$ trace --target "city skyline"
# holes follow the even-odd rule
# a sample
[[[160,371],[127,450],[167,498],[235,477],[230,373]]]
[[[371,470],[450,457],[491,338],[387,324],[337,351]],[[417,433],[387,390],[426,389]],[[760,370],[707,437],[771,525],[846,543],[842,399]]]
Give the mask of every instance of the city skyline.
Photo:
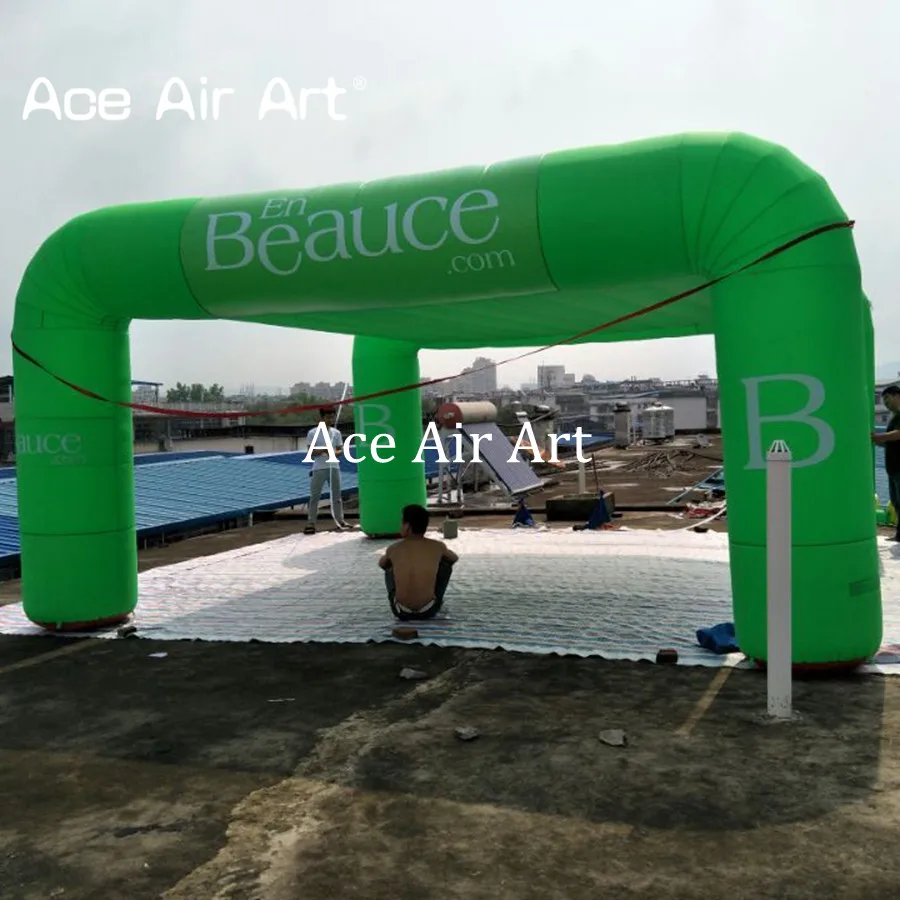
[[[711,379],[707,373],[697,373],[683,378],[665,379],[658,376],[598,377],[591,372],[569,372],[564,365],[556,364],[538,365],[535,379],[518,382],[504,382],[498,378],[496,362],[490,358],[478,356],[457,376],[434,387],[434,393],[487,394],[508,391],[518,391],[568,389],[583,384],[607,384],[626,383],[630,381],[647,382],[680,382]],[[250,383],[244,383],[239,386],[224,384],[225,396],[248,398],[311,395],[323,400],[338,401],[344,396],[344,390],[352,386],[348,382],[298,381],[288,387]],[[142,382],[135,382],[134,394],[143,393]],[[159,385],[163,393],[172,387],[168,383],[152,382]],[[421,373],[420,380],[424,382],[431,380],[429,374]]]
[[[313,380],[296,378],[291,382],[282,385],[259,382],[230,382],[220,376],[204,382],[177,375],[170,380],[153,379],[154,383],[162,385],[164,391],[178,383],[218,383],[223,385],[227,394],[237,396],[268,395],[272,396],[311,393],[307,388],[319,385],[342,386],[353,381],[318,379]],[[502,377],[504,367],[488,357],[479,356],[455,373],[430,374],[420,366],[420,380],[425,381],[438,377],[450,379],[434,387],[463,392],[467,376],[474,370],[487,363],[495,363],[494,386],[487,390],[520,389],[541,386],[540,377],[532,368],[532,374],[519,379]],[[600,370],[571,371],[564,364],[552,363],[536,368],[563,369],[570,376],[574,376],[574,383],[579,383],[584,379],[602,382],[623,382],[631,380],[641,381],[659,379],[666,381],[686,381],[695,379],[701,372],[691,372],[686,368],[682,374],[666,377],[651,373],[638,374],[631,372],[623,376],[606,373],[597,374]],[[475,373],[483,377],[488,373]],[[140,380],[137,374],[135,380]]]
[[[715,369],[711,372],[702,370],[692,371],[684,367],[683,374],[666,377],[660,374],[631,374],[619,376],[596,371],[570,372],[565,365],[557,363],[537,364],[534,377],[516,381],[511,379],[505,380],[498,374],[503,367],[488,357],[476,357],[471,364],[463,366],[459,374],[447,381],[434,386],[434,391],[438,393],[464,392],[465,377],[473,369],[485,364],[495,363],[495,386],[483,392],[511,390],[525,391],[539,389],[547,390],[586,382],[615,383],[625,383],[629,381],[658,381],[671,383],[701,381],[707,379],[716,380]],[[316,394],[312,388],[327,389],[321,399],[339,400],[344,386],[353,382],[318,380],[314,382],[298,380],[289,385],[278,385],[242,382],[237,384],[215,379],[209,382],[223,384],[227,396],[244,397],[263,396],[289,396],[293,394]],[[882,383],[900,381],[900,361],[892,362],[878,362],[876,366],[876,379]],[[541,381],[541,369],[552,371],[562,370],[567,376],[575,376],[566,384],[546,384]],[[159,384],[163,393],[178,382],[190,384],[195,383],[185,378],[174,378],[171,382],[155,381],[150,383]],[[432,376],[421,369],[420,380],[427,381],[440,376]]]

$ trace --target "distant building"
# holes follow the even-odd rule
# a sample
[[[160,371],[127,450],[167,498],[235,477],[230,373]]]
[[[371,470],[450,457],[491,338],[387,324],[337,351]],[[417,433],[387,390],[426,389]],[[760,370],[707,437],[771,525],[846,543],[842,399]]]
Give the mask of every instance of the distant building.
[[[433,385],[427,385],[421,388],[421,395],[424,397],[430,397],[441,396],[446,384],[440,383]],[[420,375],[419,382],[427,382],[431,380],[431,376],[425,375]]]
[[[159,394],[162,383],[132,380],[131,384],[132,390],[132,398],[133,402],[149,405],[158,405],[160,398]]]
[[[589,408],[585,394],[580,392],[566,392],[555,395],[555,404],[561,415],[569,417],[587,416],[589,412]]]
[[[290,391],[291,396],[309,395],[315,399],[328,402],[341,400],[341,398],[349,393],[349,386],[342,382],[338,382],[334,384],[322,382],[312,384],[304,382],[300,382],[291,386]]]
[[[709,427],[717,427],[717,424],[709,426],[708,402],[705,394],[696,392],[680,391],[663,391],[658,392],[658,398],[662,404],[673,409],[675,426],[676,431],[702,431]]]
[[[597,422],[602,431],[610,431],[614,430],[615,408],[620,403],[626,403],[630,407],[634,421],[640,421],[640,414],[647,406],[658,402],[671,408],[674,413],[674,427],[677,432],[696,432],[719,427],[718,408],[718,395],[697,390],[677,389],[672,389],[649,392],[638,395],[629,392],[613,396],[593,398],[588,400],[590,418]],[[563,398],[559,395],[557,402]]]
[[[0,377],[0,460],[6,462],[15,455],[15,435],[13,422],[14,418],[14,393],[12,376]]]
[[[482,357],[477,357],[471,367],[466,367],[458,376],[446,384],[453,393],[460,395],[489,395],[497,392],[497,367],[495,361]]]
[[[540,389],[545,390],[554,390],[565,386],[566,382],[566,371],[565,366],[555,365],[539,365],[537,371],[537,383]],[[574,374],[571,380],[571,384],[574,384]]]

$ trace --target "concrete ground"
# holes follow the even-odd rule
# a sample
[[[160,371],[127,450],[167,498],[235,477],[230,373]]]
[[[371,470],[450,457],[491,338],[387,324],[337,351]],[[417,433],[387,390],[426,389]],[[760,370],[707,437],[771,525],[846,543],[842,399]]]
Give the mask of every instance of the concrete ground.
[[[379,898],[742,898],[897,898],[900,866],[896,851],[900,793],[900,693],[897,680],[872,677],[797,683],[797,723],[764,724],[765,677],[756,672],[698,669],[391,645],[353,647],[4,638],[0,642],[0,896],[7,900],[151,900]],[[608,746],[599,737],[607,729],[624,729],[626,746]],[[454,736],[460,726],[476,727],[481,736],[467,743]],[[401,680],[404,665],[423,669],[425,681]]]
[[[900,860],[894,854],[900,829],[900,680],[857,675],[795,683],[796,721],[778,726],[765,721],[765,676],[756,671],[674,667],[400,645],[332,646],[1,637],[0,646],[0,896],[4,900],[320,900],[325,897],[406,900],[429,898],[572,900],[587,898],[897,900]],[[140,567],[146,569],[302,531],[303,520],[283,518],[246,529],[197,538],[141,552]],[[625,514],[629,527],[685,527],[665,514]],[[18,599],[19,582],[0,583],[0,604]],[[600,738],[609,728],[625,731],[625,746],[610,746]],[[468,726],[481,732],[471,743],[458,740],[454,729]],[[400,678],[403,667],[417,667],[428,676],[419,682]]]

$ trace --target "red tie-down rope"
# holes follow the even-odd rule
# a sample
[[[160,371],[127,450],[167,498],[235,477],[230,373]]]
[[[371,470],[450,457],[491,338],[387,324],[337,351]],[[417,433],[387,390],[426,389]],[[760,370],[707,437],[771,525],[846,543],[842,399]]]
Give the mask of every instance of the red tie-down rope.
[[[515,362],[560,346],[571,344],[593,334],[666,307],[709,288],[768,260],[806,241],[832,230],[854,227],[855,222],[851,220],[825,225],[808,232],[781,245],[737,269],[690,289],[591,328],[570,337],[503,360],[497,363],[470,370],[468,374]],[[39,361],[19,347],[13,339],[13,351],[58,382],[87,397],[104,403],[139,411],[183,418],[239,418],[290,414],[316,410],[322,407],[321,402],[283,407],[275,410],[255,410],[215,412],[183,410],[115,400],[103,396],[89,389],[76,384],[51,371]],[[362,395],[346,398],[341,405],[358,403],[454,380],[460,374],[452,375]]]

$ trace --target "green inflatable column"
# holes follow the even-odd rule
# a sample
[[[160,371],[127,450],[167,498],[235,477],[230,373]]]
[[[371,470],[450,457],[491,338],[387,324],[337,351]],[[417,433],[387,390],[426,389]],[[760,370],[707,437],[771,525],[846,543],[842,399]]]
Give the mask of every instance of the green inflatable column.
[[[209,318],[186,289],[180,250],[181,227],[193,200],[103,210],[76,218],[48,237],[28,266],[17,296],[12,338],[16,346],[53,374],[114,402],[104,402],[67,386],[30,361],[14,353],[16,457],[24,612],[31,621],[53,630],[76,630],[121,622],[135,609],[138,594],[132,410],[114,404],[132,401],[128,329],[132,318]]]
[[[22,569],[23,609],[30,620],[50,630],[79,630],[114,624],[128,617],[137,603],[132,438],[131,410],[89,399],[56,381],[29,362],[14,355],[16,458]],[[73,383],[87,385],[113,399],[130,401],[128,322],[103,328],[96,324],[75,326],[73,322],[18,303],[12,340],[25,352],[31,354],[52,371],[64,372]]]
[[[865,331],[866,313],[850,231],[830,232],[715,288],[713,305],[727,479],[732,582],[736,631],[742,651],[758,661],[767,658],[766,572],[766,454],[774,439],[784,439],[792,451],[793,603],[793,659],[796,665],[849,664],[864,660],[878,649],[881,639],[881,601],[872,499],[871,408]]]
[[[392,536],[399,533],[402,507],[409,504],[427,504],[424,462],[415,462],[423,436],[420,391],[415,389],[355,404],[355,430],[366,438],[356,441],[352,453],[360,461],[358,467],[360,515],[360,527],[369,536]],[[356,337],[353,351],[353,394],[359,396],[416,383],[420,380],[417,347],[408,343],[377,338]],[[371,444],[378,435],[391,435],[394,446],[383,437],[374,449]],[[373,449],[381,459],[390,461],[378,462],[373,455]]]

